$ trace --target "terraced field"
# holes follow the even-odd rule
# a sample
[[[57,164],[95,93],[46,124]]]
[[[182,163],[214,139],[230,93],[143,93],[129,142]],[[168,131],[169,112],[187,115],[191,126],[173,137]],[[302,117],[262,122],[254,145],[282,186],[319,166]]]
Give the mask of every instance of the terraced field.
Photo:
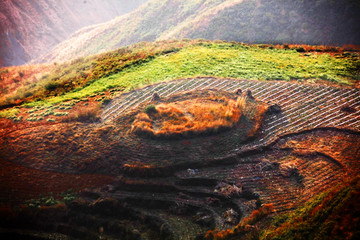
[[[279,82],[275,83],[255,81],[224,79],[207,78],[190,79],[180,80],[153,85],[134,91],[127,93],[116,99],[112,103],[102,114],[102,118],[105,123],[117,118],[128,111],[135,109],[140,105],[150,100],[155,91],[162,97],[167,97],[180,92],[194,90],[214,89],[232,92],[239,88],[244,89],[250,89],[254,97],[265,102],[270,102],[279,105],[282,110],[281,114],[275,114],[266,120],[265,125],[263,129],[261,138],[254,143],[256,147],[262,144],[266,144],[280,136],[288,133],[304,131],[309,129],[331,127],[348,129],[360,131],[360,91],[354,88],[350,89],[331,87],[305,85],[297,83]],[[248,146],[240,146],[245,149]]]
[[[68,204],[65,209],[45,224],[39,220],[33,223],[36,229],[50,228],[55,233],[74,237],[85,236],[89,238],[170,239],[202,239],[209,229],[227,229],[233,227],[242,219],[263,204],[273,204],[276,212],[281,213],[294,209],[315,195],[358,173],[360,169],[360,91],[353,88],[341,88],[286,82],[265,82],[205,77],[179,80],[149,86],[122,95],[112,101],[102,113],[100,122],[83,126],[79,124],[58,124],[56,131],[41,126],[31,130],[39,135],[46,151],[37,152],[29,145],[29,150],[24,149],[21,155],[7,158],[15,162],[46,171],[61,172],[76,174],[103,174],[117,179],[105,187],[82,191],[79,199]],[[140,137],[130,131],[132,121],[138,112],[142,112],[156,93],[162,98],[170,99],[177,94],[189,91],[211,89],[233,93],[238,89],[249,89],[254,97],[273,106],[265,117],[259,133],[250,139],[244,137],[245,127],[239,126],[217,134],[181,139],[165,140]],[[38,140],[10,134],[5,141],[24,146]],[[38,162],[51,154],[55,160]],[[51,137],[53,146],[47,146],[44,139]],[[62,146],[69,146],[65,153],[58,151]],[[77,146],[71,139],[77,137]],[[57,161],[54,156],[60,156]]]
[[[278,213],[294,209],[318,193],[342,181],[345,177],[354,175],[360,169],[360,165],[357,160],[360,156],[360,105],[360,90],[306,85],[278,81],[274,83],[230,79],[198,78],[180,80],[153,85],[125,94],[114,100],[102,114],[102,119],[105,125],[119,124],[124,125],[124,120],[142,109],[150,100],[155,92],[165,98],[184,91],[214,89],[231,92],[237,89],[250,89],[254,97],[262,101],[278,105],[282,111],[270,112],[266,118],[260,134],[250,141],[242,139],[241,128],[211,136],[183,140],[165,141],[139,138],[130,134],[122,142],[127,150],[123,152],[127,164],[123,165],[123,179],[113,186],[111,196],[121,203],[127,203],[129,208],[137,211],[156,224],[152,226],[160,236],[176,239],[191,239],[204,234],[208,228],[228,229],[262,203],[272,203]],[[102,195],[110,194],[103,190]],[[228,213],[234,211],[230,218]]]

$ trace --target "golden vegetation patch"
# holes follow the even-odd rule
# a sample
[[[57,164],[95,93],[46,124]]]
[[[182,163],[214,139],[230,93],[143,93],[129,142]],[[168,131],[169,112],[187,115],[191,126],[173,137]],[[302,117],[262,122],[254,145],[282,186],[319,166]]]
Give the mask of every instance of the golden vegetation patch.
[[[23,100],[32,97],[33,93],[31,91],[27,91],[27,89],[34,85],[41,79],[54,69],[56,65],[42,64],[40,65],[30,65],[14,66],[0,69],[0,99],[1,105],[11,104],[15,104],[19,103]]]
[[[67,116],[62,119],[63,122],[88,122],[90,123],[99,121],[100,117],[99,116],[100,108],[100,104],[93,104],[89,105],[80,107],[77,107],[75,111],[73,111]]]
[[[132,125],[132,132],[138,135],[154,138],[171,138],[188,137],[218,133],[222,131],[227,130],[239,125],[242,118],[248,126],[244,126],[249,128],[248,135],[253,136],[260,127],[264,114],[267,109],[267,105],[257,101],[250,95],[243,94],[239,96],[227,97],[212,92],[210,95],[200,96],[193,98],[170,102],[162,102],[148,105],[143,111],[137,115]]]

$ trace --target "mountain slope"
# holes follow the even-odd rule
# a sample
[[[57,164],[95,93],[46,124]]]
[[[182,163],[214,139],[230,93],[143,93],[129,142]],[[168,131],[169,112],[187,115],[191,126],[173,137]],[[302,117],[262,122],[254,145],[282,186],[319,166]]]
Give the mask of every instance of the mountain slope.
[[[70,34],[79,29],[86,26],[103,22],[108,21],[115,17],[133,10],[146,0],[106,1],[95,0],[77,1],[62,0],[58,1],[52,0],[23,1],[15,0],[8,0],[6,1],[0,1],[0,66],[20,65],[45,53],[55,45],[70,36]]]
[[[315,232],[324,237],[358,234],[357,204],[359,199],[359,177],[349,182],[359,171],[360,145],[360,91],[353,86],[359,83],[359,52],[348,52],[341,48],[301,45],[254,45],[232,42],[201,40],[182,40],[135,44],[109,52],[62,63],[8,67],[0,70],[0,89],[14,79],[14,86],[7,89],[9,95],[0,98],[0,236],[4,239],[169,239],[259,239],[291,238],[310,239]],[[133,132],[134,120],[154,111],[172,117],[167,125],[176,131],[186,123],[179,122],[177,106],[194,109],[197,114],[203,113],[202,125],[210,127],[217,110],[232,106],[236,105],[242,112],[240,122],[230,129],[213,128],[209,133],[200,136],[184,135],[178,139],[154,138]],[[232,110],[225,113],[227,122],[232,116]],[[291,212],[307,202],[298,212]],[[320,194],[339,184],[328,193]],[[188,111],[184,117],[193,117]],[[267,109],[265,116],[260,112]]]
[[[281,1],[276,0],[264,1],[245,1],[230,1],[206,12],[192,21],[177,27],[168,33],[160,37],[160,39],[189,37],[190,38],[198,38],[232,40],[255,43],[291,43],[337,45],[350,44],[348,43],[360,44],[359,37],[359,18],[357,13],[360,9],[360,5],[355,1],[344,1],[340,3],[332,1],[289,1],[285,0]]]
[[[175,27],[178,23],[194,17],[197,12],[201,12],[209,8],[219,5],[224,0],[217,0],[181,1],[177,0],[168,1],[150,0],[140,8],[126,15],[117,18],[111,21],[101,24],[82,29],[74,34],[72,37],[56,46],[50,53],[43,56],[38,61],[42,62],[47,61],[58,61],[69,60],[80,56],[84,56],[97,53],[101,51],[107,51],[115,49],[121,46],[125,46],[134,43],[144,41],[155,41],[163,32]]]
[[[194,39],[198,38],[215,39],[253,43],[293,43],[337,45],[352,44],[359,44],[360,20],[358,15],[360,4],[356,1],[348,0],[344,2],[332,1],[291,1],[287,0],[277,1],[253,0],[203,0],[193,1],[187,0],[183,1],[175,0],[162,1],[158,0],[150,0],[135,11],[106,23],[80,30],[70,38],[57,46],[49,53],[39,58],[37,62],[69,60],[73,58],[110,50],[137,42],[147,41],[188,38]]]

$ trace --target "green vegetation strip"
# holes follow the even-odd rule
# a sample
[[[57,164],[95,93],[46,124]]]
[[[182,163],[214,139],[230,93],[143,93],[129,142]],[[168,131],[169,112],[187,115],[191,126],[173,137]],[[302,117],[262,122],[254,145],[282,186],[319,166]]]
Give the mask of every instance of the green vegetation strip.
[[[202,76],[211,76],[258,80],[280,80],[303,79],[321,79],[344,84],[351,84],[352,74],[346,70],[352,67],[350,63],[344,59],[336,59],[328,54],[314,55],[304,57],[294,50],[272,49],[261,49],[263,48],[226,44],[210,44],[206,46],[193,46],[182,50],[173,54],[160,56],[151,61],[140,64],[136,64],[129,67],[120,72],[107,77],[101,78],[95,81],[78,91],[73,91],[62,96],[51,98],[45,102],[53,104],[66,100],[82,98],[95,93],[99,93],[111,88],[120,87],[128,91],[141,87],[148,84],[179,78]]]
[[[107,90],[116,88],[120,91],[129,91],[150,84],[180,78],[203,76],[210,76],[257,80],[284,80],[319,79],[341,84],[353,85],[358,76],[354,70],[359,64],[359,60],[352,58],[336,58],[327,53],[321,54],[309,53],[304,55],[292,49],[280,49],[255,45],[247,45],[238,43],[216,42],[198,40],[193,42],[186,42],[164,43],[165,47],[148,43],[142,45],[138,48],[128,49],[123,53],[119,50],[95,57],[80,59],[64,65],[66,71],[60,74],[58,69],[51,75],[38,82],[34,89],[46,89],[45,93],[53,88],[58,92],[57,96],[45,95],[35,101],[28,102],[24,106],[31,107],[44,105],[48,106],[74,99],[79,99],[100,94]],[[81,81],[87,83],[81,85]],[[2,113],[6,115],[10,113]]]

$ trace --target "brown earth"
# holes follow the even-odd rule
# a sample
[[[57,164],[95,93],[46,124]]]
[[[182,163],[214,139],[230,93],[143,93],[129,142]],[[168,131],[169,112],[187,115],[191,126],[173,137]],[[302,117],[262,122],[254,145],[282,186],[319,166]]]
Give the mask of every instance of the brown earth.
[[[162,239],[166,237],[174,239],[179,236],[192,239],[199,235],[204,236],[209,229],[225,229],[233,227],[242,219],[263,204],[273,204],[276,213],[291,211],[313,196],[357,174],[360,168],[360,133],[344,129],[328,128],[308,130],[282,136],[267,145],[236,153],[230,153],[234,146],[251,141],[245,133],[251,128],[243,124],[218,134],[182,139],[163,140],[142,138],[131,132],[131,126],[135,118],[150,103],[144,103],[134,110],[123,114],[110,123],[70,121],[60,122],[67,117],[58,117],[55,123],[22,121],[15,123],[10,120],[2,120],[0,156],[1,172],[1,189],[6,189],[0,194],[4,204],[16,204],[21,200],[49,192],[60,193],[70,188],[80,192],[80,198],[65,206],[66,210],[58,210],[61,214],[45,223],[39,218],[34,219],[32,228],[41,230],[52,229],[51,231],[75,237],[81,234],[90,234],[93,238],[105,235],[112,239],[118,236],[131,236],[137,239]],[[29,221],[20,214],[11,219],[14,224],[2,225],[9,229],[16,228],[16,223]],[[175,100],[184,101],[182,94],[165,99],[171,103]],[[70,112],[78,111],[85,103],[78,103]],[[84,188],[102,187],[94,190],[84,190]],[[96,102],[92,98],[88,105],[94,105]],[[31,210],[26,216],[32,216]]]
[[[41,196],[54,194],[56,198],[61,193],[71,190],[77,192],[86,188],[93,188],[102,186],[111,183],[115,178],[106,175],[72,174],[65,174],[47,171],[38,170],[26,167],[20,164],[16,164],[2,159],[0,161],[0,203],[12,203],[10,204],[22,203],[26,200],[39,198]]]

